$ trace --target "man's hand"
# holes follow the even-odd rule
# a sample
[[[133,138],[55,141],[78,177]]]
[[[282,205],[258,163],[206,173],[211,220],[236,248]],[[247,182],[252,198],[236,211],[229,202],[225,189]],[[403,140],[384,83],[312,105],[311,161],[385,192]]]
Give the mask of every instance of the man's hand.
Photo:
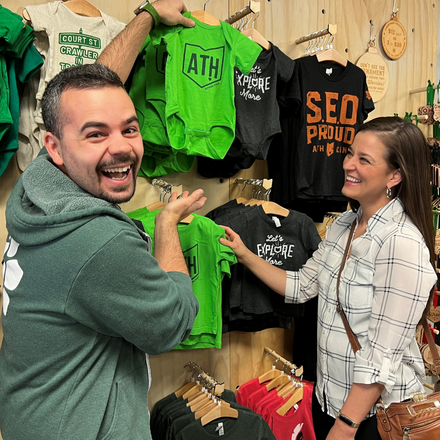
[[[168,204],[160,211],[156,217],[156,225],[160,222],[166,221],[176,225],[186,217],[195,211],[199,210],[206,202],[207,198],[203,196],[203,189],[198,189],[190,195],[188,191],[183,192],[181,198],[178,198],[177,193],[173,193]]]
[[[124,84],[127,81],[138,54],[153,25],[153,17],[147,12],[142,12],[135,17],[126,27],[123,31],[119,33],[116,37],[104,50],[98,58],[97,62],[105,65],[118,74]],[[163,23],[167,25],[173,25],[180,24],[187,27],[194,27],[195,23],[191,20],[185,17],[180,13],[187,11],[185,5],[179,0],[159,0],[151,4],[157,11]]]
[[[156,10],[161,18],[161,22],[168,26],[172,26],[180,24],[186,27],[195,27],[195,22],[187,18],[182,15],[183,12],[187,12],[186,6],[179,0],[158,0],[151,4]]]
[[[155,243],[154,255],[162,269],[167,272],[172,271],[178,271],[189,275],[188,271],[182,251],[178,234],[177,224],[183,219],[193,212],[201,208],[206,201],[206,197],[203,197],[203,190],[199,189],[190,194],[186,190],[178,200],[177,193],[173,193],[169,202],[157,215],[155,219],[156,224],[154,233]]]

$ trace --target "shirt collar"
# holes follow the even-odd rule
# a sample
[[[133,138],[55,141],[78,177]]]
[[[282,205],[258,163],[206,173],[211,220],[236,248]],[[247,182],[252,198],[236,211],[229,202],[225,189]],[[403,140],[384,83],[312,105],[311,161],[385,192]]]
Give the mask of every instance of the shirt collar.
[[[369,220],[367,224],[367,232],[372,235],[376,229],[385,224],[389,221],[399,216],[401,216],[404,211],[404,207],[400,199],[396,197],[378,210]],[[362,208],[358,209],[357,216],[358,221],[362,216]]]

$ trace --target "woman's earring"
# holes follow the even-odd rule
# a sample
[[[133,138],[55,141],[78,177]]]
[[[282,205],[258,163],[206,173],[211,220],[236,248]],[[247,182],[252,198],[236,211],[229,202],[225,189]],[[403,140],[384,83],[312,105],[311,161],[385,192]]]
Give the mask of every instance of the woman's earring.
[[[390,187],[389,189],[387,186],[386,195],[388,199],[390,199],[392,195],[392,191]]]

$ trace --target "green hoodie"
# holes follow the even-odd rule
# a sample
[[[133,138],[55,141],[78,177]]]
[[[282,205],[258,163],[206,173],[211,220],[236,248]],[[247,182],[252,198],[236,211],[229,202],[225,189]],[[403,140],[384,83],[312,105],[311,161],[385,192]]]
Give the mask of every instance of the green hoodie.
[[[147,398],[149,379],[145,353],[158,354],[168,351],[188,337],[199,307],[189,277],[181,272],[163,272],[149,251],[150,241],[119,208],[84,191],[55,167],[47,155],[42,155],[33,161],[17,182],[7,204],[6,218],[9,235],[4,256],[4,298],[2,322],[4,338],[0,353],[0,427],[4,440],[103,439],[150,440]]]

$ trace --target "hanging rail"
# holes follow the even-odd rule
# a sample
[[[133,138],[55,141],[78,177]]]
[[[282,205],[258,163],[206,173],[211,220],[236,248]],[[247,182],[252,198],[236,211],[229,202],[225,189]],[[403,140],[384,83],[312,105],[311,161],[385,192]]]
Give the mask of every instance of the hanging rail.
[[[248,179],[238,178],[233,182],[236,184],[242,184],[244,185],[241,193],[242,195],[247,185],[252,185],[255,187],[252,192],[253,197],[257,198],[262,192],[264,200],[269,201],[269,195],[271,191],[273,179]]]
[[[246,16],[252,13],[256,14],[260,12],[260,3],[255,1],[250,1],[248,6],[247,6],[241,10],[230,17],[224,20],[227,23],[232,24],[236,22]]]
[[[290,375],[297,377],[301,377],[303,374],[303,366],[298,367],[281,356],[275,351],[270,349],[269,347],[265,347],[264,350],[266,354],[271,356],[276,360],[275,364],[276,368]]]
[[[329,34],[333,37],[337,32],[337,25],[335,24],[329,24],[327,28],[321,30],[299,38],[295,42],[297,45],[325,35]]]
[[[160,200],[163,201],[162,199],[163,197],[163,200],[168,193],[170,197],[174,191],[175,192],[176,192],[179,198],[183,191],[182,188],[182,184],[172,184],[160,178],[156,178],[151,181],[153,186],[158,186],[161,190]]]
[[[195,380],[201,382],[205,388],[209,389],[212,394],[219,396],[222,394],[225,388],[225,384],[223,382],[221,383],[203,370],[199,365],[192,361],[190,361],[183,367],[192,371],[192,375],[197,374]]]

